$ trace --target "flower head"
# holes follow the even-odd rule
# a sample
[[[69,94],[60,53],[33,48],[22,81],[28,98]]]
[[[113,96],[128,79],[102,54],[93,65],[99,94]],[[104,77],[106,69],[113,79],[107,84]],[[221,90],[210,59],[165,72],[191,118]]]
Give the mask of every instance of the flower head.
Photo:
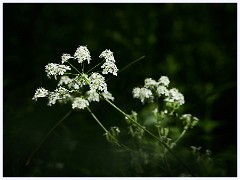
[[[117,76],[118,69],[116,65],[115,64],[115,60],[113,54],[114,53],[109,50],[107,49],[101,53],[99,57],[102,58],[104,58],[106,62],[100,67],[103,69],[102,74],[106,74],[111,73],[116,76]]]
[[[72,79],[67,76],[61,76],[60,80],[59,81],[58,86],[65,85],[69,85],[72,81]],[[70,87],[69,86],[69,88],[70,88]]]
[[[164,86],[159,85],[157,88],[157,93],[159,97],[163,95],[165,96],[169,96],[169,92],[167,88]]]
[[[81,63],[86,60],[87,60],[89,65],[91,58],[90,53],[86,46],[79,46],[76,51],[74,55],[74,58],[77,59],[78,59],[78,63]]]
[[[101,53],[99,57],[102,58],[103,57],[106,61],[110,61],[114,63],[115,63],[115,58],[114,60],[113,52],[111,52],[111,51],[107,49]]]
[[[114,62],[110,61],[106,61],[101,67],[103,69],[102,74],[106,74],[111,73],[116,76],[117,76],[118,69]]]
[[[57,99],[60,102],[64,102],[64,103],[71,99],[71,96],[69,90],[65,88],[60,86],[59,88],[58,86],[58,88],[53,91],[55,92],[50,92],[48,98],[49,100],[48,105],[51,106],[56,103]]]
[[[86,92],[87,98],[87,99],[89,102],[94,101],[100,102],[99,101],[100,98],[99,95],[96,91],[93,90],[90,90]]]
[[[105,93],[105,91],[100,94],[106,99],[109,99],[113,101],[114,99],[114,98],[110,92],[106,91]]]
[[[98,90],[101,91],[107,91],[107,83],[106,85],[105,79],[101,74],[94,72],[94,74],[93,72],[89,78],[90,84],[90,89],[94,91]]]
[[[159,80],[157,81],[162,85],[163,85],[167,87],[169,85],[170,81],[168,77],[166,76],[161,76]]]
[[[62,75],[60,76],[64,75],[64,74],[67,70],[71,70],[71,68],[69,66],[56,64],[57,63],[50,63],[46,65],[45,68],[45,72],[46,72],[48,77],[51,78],[51,76],[54,76],[55,79],[57,79],[57,75]]]
[[[154,79],[150,78],[146,78],[144,81],[144,87],[152,89],[153,88],[157,86],[158,84]]]
[[[62,64],[68,61],[68,59],[72,58],[70,54],[65,54],[67,53],[63,54],[61,57],[62,61]]]
[[[35,91],[34,97],[32,99],[36,101],[38,101],[36,100],[40,97],[45,97],[49,94],[48,90],[45,89],[41,87],[39,88]]]
[[[83,109],[89,106],[89,102],[87,100],[80,97],[75,98],[73,99],[72,108],[75,109]]]
[[[175,88],[173,88],[169,90],[169,95],[165,100],[165,101],[170,102],[176,102],[180,105],[184,104],[185,103],[183,94],[182,94]]]
[[[149,101],[152,102],[154,98],[152,93],[151,90],[148,89],[143,87],[144,88],[141,88],[137,87],[133,89],[133,97],[136,98],[140,99],[143,104],[145,101]]]

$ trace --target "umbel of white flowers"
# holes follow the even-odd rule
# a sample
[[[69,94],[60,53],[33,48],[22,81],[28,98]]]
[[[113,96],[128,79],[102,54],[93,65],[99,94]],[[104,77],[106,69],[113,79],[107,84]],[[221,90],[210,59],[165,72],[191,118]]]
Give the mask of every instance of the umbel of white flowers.
[[[114,98],[110,92],[108,92],[107,87],[104,76],[97,72],[91,72],[87,74],[83,72],[83,68],[81,71],[78,70],[70,64],[69,60],[71,59],[75,60],[82,65],[86,60],[89,65],[92,59],[89,51],[86,46],[79,46],[73,56],[65,53],[61,56],[62,64],[50,63],[45,66],[45,70],[48,78],[54,77],[55,80],[59,79],[57,87],[53,92],[49,91],[42,87],[38,88],[35,93],[32,99],[36,101],[41,97],[48,97],[48,105],[51,106],[57,102],[64,103],[70,102],[73,109],[83,109],[89,106],[89,102],[95,101],[99,102],[101,99],[105,99],[114,100]],[[117,77],[118,68],[115,64],[115,60],[112,52],[107,49],[101,53],[99,57],[105,59],[105,61],[101,67],[102,69],[102,74],[106,74],[111,73]],[[71,74],[70,70],[72,69],[70,66],[77,72]],[[70,65],[65,65],[66,62]]]
[[[174,103],[178,105],[182,105],[185,103],[183,94],[182,94],[175,88],[168,89],[168,86],[170,82],[168,77],[164,76],[161,76],[159,80],[157,81],[151,78],[146,78],[144,82],[144,87],[135,87],[133,90],[133,97],[136,98],[140,99],[142,103],[148,102],[152,102],[156,99],[161,97],[163,98],[165,102],[172,103]]]

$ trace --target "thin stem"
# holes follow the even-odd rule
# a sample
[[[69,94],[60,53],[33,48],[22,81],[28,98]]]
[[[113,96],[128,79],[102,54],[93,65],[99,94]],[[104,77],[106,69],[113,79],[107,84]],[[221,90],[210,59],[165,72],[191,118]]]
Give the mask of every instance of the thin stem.
[[[75,67],[68,61],[67,61],[71,67],[75,69],[79,74],[83,74]]]
[[[96,121],[101,127],[105,132],[105,133],[109,133],[108,132],[107,130],[104,126],[98,119],[94,114],[88,106],[87,109]],[[119,141],[114,137],[110,134],[109,134],[116,142],[116,143],[119,147],[123,147],[122,148],[132,152],[136,153],[138,153],[127,146],[123,144],[119,143]]]
[[[96,121],[101,127],[105,132],[106,133],[108,133],[108,131],[104,126],[92,112],[88,106],[87,109]]]
[[[102,61],[89,70],[88,69],[87,74],[94,69],[105,61],[104,59],[103,61]]]
[[[25,164],[27,166],[28,166],[31,160],[36,153],[44,143],[47,139],[50,134],[54,131],[57,126],[58,126],[71,114],[72,110],[69,111],[69,112],[65,114],[65,116],[56,123],[49,131],[45,136],[41,142],[35,149],[28,158]]]
[[[144,56],[143,56],[139,58],[130,63],[122,68],[118,71],[118,74],[126,69],[135,63],[143,59],[144,58],[146,57]],[[108,82],[111,78],[112,80],[113,76],[109,78],[105,81]]]
[[[129,119],[135,124],[146,132],[151,136],[158,141],[173,155],[185,168],[185,169],[189,171],[189,174],[190,172],[192,176],[194,176],[194,172],[193,174],[192,172],[179,157],[174,153],[173,152],[169,146],[168,148],[168,145],[163,142],[155,135],[147,129],[138,123],[128,115],[119,108],[112,103],[112,102],[107,99],[105,99],[107,102],[120,112],[126,117]]]
[[[130,63],[121,69],[120,68],[119,73],[123,71],[135,63],[143,59],[144,58],[146,57],[144,56],[143,56],[139,58]]]
[[[82,69],[83,74],[84,72],[84,62],[81,63]]]
[[[80,74],[70,73],[64,73],[64,75],[78,75]]]
[[[187,131],[187,129],[184,129],[182,133],[181,134],[174,143],[175,144],[184,136]]]

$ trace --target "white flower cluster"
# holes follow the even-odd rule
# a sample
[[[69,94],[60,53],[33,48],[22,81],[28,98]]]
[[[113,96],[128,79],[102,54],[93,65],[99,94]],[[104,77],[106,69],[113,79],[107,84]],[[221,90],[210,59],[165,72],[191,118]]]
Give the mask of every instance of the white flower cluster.
[[[98,73],[94,72],[94,74],[93,72],[89,78],[90,84],[90,89],[94,91],[98,90],[101,91],[105,91],[106,93],[107,89],[107,85],[105,81],[105,78],[103,76]]]
[[[89,106],[89,103],[86,99],[79,97],[75,98],[74,98],[72,105],[72,108],[75,109],[75,108],[79,109],[83,109]]]
[[[48,90],[45,89],[41,87],[39,88],[35,91],[35,94],[33,98],[32,99],[36,101],[38,101],[36,100],[40,97],[46,97],[48,94]]]
[[[115,64],[115,60],[113,54],[114,53],[109,50],[106,50],[102,52],[99,57],[102,58],[102,56],[105,60],[105,63],[100,67],[103,69],[102,73],[105,74],[111,73],[116,76],[117,76],[118,69],[116,65]]]
[[[140,99],[143,104],[146,100],[147,100],[152,102],[154,98],[152,93],[151,90],[148,89],[143,87],[144,88],[142,88],[137,87],[133,89],[133,97],[136,98]]]
[[[79,64],[87,61],[89,65],[91,58],[90,53],[86,46],[79,46],[73,56],[66,53],[62,54],[61,59],[62,64],[50,63],[44,67],[48,77],[54,76],[56,81],[59,75],[59,81],[56,89],[52,92],[49,91],[41,87],[37,89],[32,99],[36,101],[41,97],[47,97],[49,106],[56,104],[56,102],[64,103],[71,102],[72,108],[75,109],[83,109],[89,106],[89,103],[93,101],[99,102],[101,99],[105,99],[114,100],[114,98],[110,92],[108,92],[107,87],[104,76],[96,72],[91,72],[90,74],[86,74],[77,70],[77,74],[67,73],[66,72],[71,69],[69,65],[64,65],[64,63],[69,63],[69,59],[77,59]],[[102,74],[106,74],[111,73],[116,76],[118,70],[115,64],[115,60],[113,54],[110,50],[105,50],[100,54],[100,58],[104,58],[106,61],[102,66],[103,69]]]
[[[51,78],[51,76],[54,76],[56,80],[58,75],[60,76],[64,74],[67,70],[71,70],[71,68],[69,66],[56,64],[57,63],[49,63],[49,64],[45,66],[45,72],[46,72],[48,77]]]
[[[168,89],[168,86],[170,82],[168,77],[164,76],[161,76],[158,81],[153,80],[155,79],[150,78],[146,78],[144,82],[144,87],[141,88],[137,87],[133,89],[133,97],[136,98],[140,99],[142,103],[149,102],[153,102],[155,98],[163,97],[165,102],[176,103],[180,105],[184,104],[184,97],[176,88]]]
[[[78,59],[78,63],[82,63],[83,61],[87,60],[88,64],[90,63],[91,58],[90,53],[86,46],[79,46],[74,54],[74,58],[77,59]]]

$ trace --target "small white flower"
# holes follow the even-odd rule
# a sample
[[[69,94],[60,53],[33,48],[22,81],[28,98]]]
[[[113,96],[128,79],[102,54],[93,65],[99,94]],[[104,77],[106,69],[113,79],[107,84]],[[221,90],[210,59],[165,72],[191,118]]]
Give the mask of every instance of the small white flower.
[[[141,88],[137,87],[133,89],[133,97],[136,98],[140,99],[143,104],[146,100],[152,102],[154,98],[152,93],[151,90],[150,90],[146,88]]]
[[[144,82],[144,87],[149,88],[153,88],[157,86],[158,84],[154,79],[150,78],[146,78]]]
[[[165,86],[161,86],[161,85],[157,87],[157,93],[160,98],[161,95],[168,96],[169,94],[169,92],[168,90]]]
[[[107,92],[102,92],[101,94],[105,99],[109,99],[113,101],[114,99],[114,98],[110,92],[106,91]]]
[[[59,98],[60,100],[59,95],[59,94],[55,92],[50,92],[48,97],[48,101],[49,100],[47,105],[50,106],[54,105]]]
[[[170,81],[168,77],[166,76],[161,76],[159,80],[158,81],[159,83],[167,87],[169,85]]]
[[[70,54],[66,54],[66,53],[61,56],[62,62],[62,64],[66,62],[71,58],[72,58]]]
[[[53,91],[55,92],[50,92],[48,98],[49,100],[48,105],[51,106],[56,103],[57,99],[60,102],[66,103],[67,101],[71,99],[71,95],[69,94],[69,90],[68,90],[65,88],[60,86],[59,88],[58,86],[58,88]]]
[[[114,60],[113,52],[111,52],[111,51],[107,49],[101,53],[99,57],[102,58],[102,57],[107,61],[105,62],[109,61],[115,63],[115,58]]]
[[[107,49],[101,53],[99,57],[102,58],[103,58],[107,61],[100,67],[103,69],[102,73],[105,74],[111,73],[116,76],[117,76],[118,69],[116,65],[115,64],[115,60],[113,54],[114,53]]]
[[[89,101],[90,102],[95,101],[99,102],[99,98],[100,98],[98,93],[95,91],[91,90],[86,92],[88,102]]]
[[[86,60],[87,60],[89,65],[91,58],[90,53],[86,46],[79,46],[74,54],[74,58],[77,59],[78,59],[78,63],[81,63]]]
[[[53,77],[54,75],[55,79],[57,79],[57,75],[63,75],[67,70],[71,70],[71,68],[69,66],[56,64],[57,63],[50,63],[46,65],[45,68],[45,72],[46,72],[48,77],[51,78],[52,75]]]
[[[106,74],[111,73],[116,76],[117,76],[118,69],[114,62],[110,61],[106,61],[101,67],[103,69],[102,74]]]
[[[87,100],[80,97],[76,97],[78,98],[74,98],[72,105],[72,108],[75,109],[83,109],[89,106],[89,102]]]
[[[90,89],[94,91],[96,91],[97,90],[106,92],[107,90],[107,85],[105,81],[105,78],[101,75],[98,73],[94,72],[94,74],[93,72],[89,78],[90,84]]]
[[[34,97],[32,99],[36,101],[38,101],[36,100],[40,97],[45,97],[49,94],[48,90],[45,89],[41,87],[39,88],[35,91]]]
[[[185,103],[183,94],[182,94],[175,88],[173,88],[169,90],[169,95],[165,100],[165,101],[170,102],[178,102],[179,104],[180,105],[181,105]]]
[[[59,81],[58,86],[65,85],[69,85],[72,81],[72,79],[67,76],[61,76],[60,80]],[[69,86],[69,88],[70,88],[70,87]]]

